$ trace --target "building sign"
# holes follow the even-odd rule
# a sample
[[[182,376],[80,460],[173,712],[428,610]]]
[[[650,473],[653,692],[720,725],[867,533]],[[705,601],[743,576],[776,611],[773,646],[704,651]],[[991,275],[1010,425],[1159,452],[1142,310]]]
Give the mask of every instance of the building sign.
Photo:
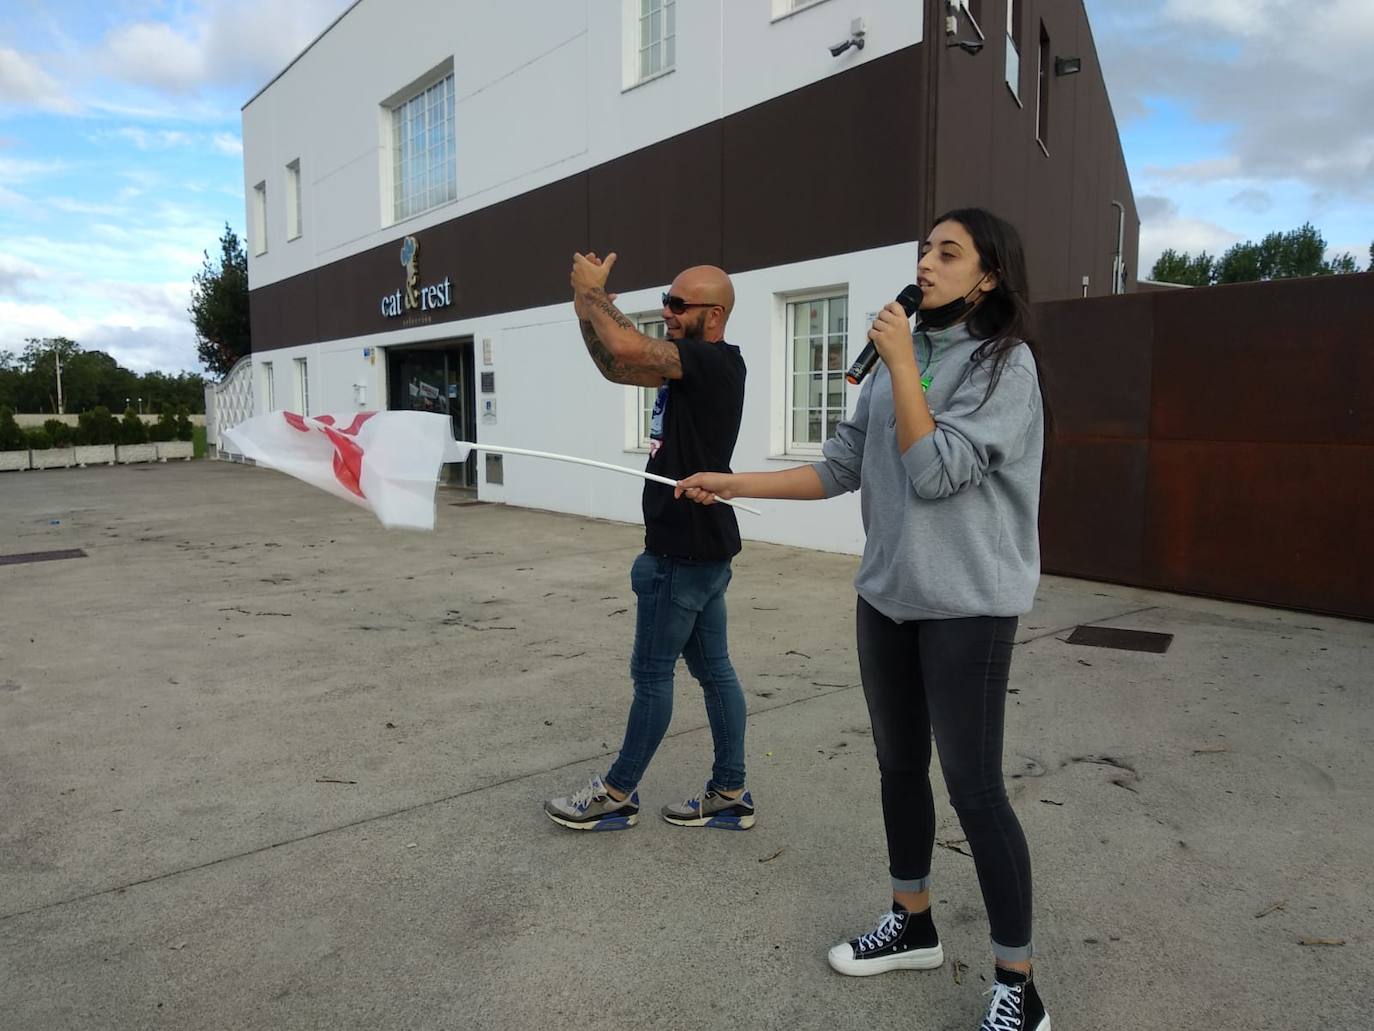
[[[404,287],[384,296],[381,300],[380,307],[383,315],[390,318],[399,317],[416,312],[425,312],[452,305],[450,277],[446,277],[442,282],[426,285],[420,284],[419,267],[419,244],[414,236],[406,236],[403,241],[399,260],[405,271]]]

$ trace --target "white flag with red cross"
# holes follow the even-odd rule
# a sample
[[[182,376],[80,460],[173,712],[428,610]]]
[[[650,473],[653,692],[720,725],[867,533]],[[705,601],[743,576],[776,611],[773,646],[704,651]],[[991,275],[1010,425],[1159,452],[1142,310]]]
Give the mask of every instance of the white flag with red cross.
[[[309,416],[279,411],[253,417],[222,433],[235,448],[259,464],[273,468],[372,511],[384,526],[433,530],[435,523],[435,494],[439,473],[452,438],[450,417],[439,413],[396,411]]]

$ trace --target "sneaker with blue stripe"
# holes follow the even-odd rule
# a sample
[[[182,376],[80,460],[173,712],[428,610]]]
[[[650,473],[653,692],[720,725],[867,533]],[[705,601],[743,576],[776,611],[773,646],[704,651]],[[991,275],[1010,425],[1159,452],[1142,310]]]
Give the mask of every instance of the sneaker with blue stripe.
[[[618,801],[612,797],[600,775],[594,775],[588,784],[569,796],[547,800],[544,804],[544,812],[554,822],[571,829],[598,831],[629,829],[639,821],[639,798],[637,790],[624,800]]]
[[[708,783],[701,794],[680,803],[663,807],[661,813],[666,822],[685,827],[710,827],[722,829],[743,830],[751,828],[755,822],[755,810],[751,794],[747,789],[734,799],[720,793]]]

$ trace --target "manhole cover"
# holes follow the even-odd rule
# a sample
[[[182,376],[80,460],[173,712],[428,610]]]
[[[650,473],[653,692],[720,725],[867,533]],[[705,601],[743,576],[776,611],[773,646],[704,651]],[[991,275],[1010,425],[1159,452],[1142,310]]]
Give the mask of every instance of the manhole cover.
[[[1066,640],[1068,644],[1164,654],[1169,648],[1173,639],[1172,634],[1103,627],[1078,626]]]

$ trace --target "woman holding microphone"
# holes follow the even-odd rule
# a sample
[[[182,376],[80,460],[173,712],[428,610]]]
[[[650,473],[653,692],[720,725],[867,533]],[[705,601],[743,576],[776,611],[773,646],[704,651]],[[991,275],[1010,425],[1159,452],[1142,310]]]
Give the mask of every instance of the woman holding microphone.
[[[901,304],[887,304],[867,334],[883,360],[862,387],[853,414],[839,425],[817,464],[771,473],[699,473],[679,482],[676,493],[702,504],[739,497],[813,500],[859,489],[866,542],[856,582],[858,658],[878,758],[893,904],[874,929],[829,950],[829,963],[839,973],[862,976],[901,968],[930,969],[943,963],[943,951],[931,917],[929,892],[935,821],[929,766],[933,734],[950,797],[972,852],[990,925],[996,977],[982,1031],[1050,1031],[1050,1021],[1031,979],[1032,873],[1026,840],[1004,790],[1002,748],[1007,683],[1018,616],[1030,610],[1039,576],[1038,507],[1046,418],[1033,347],[1027,339],[1027,276],[1021,239],[1012,225],[981,209],[958,209],[940,217],[923,245],[917,272],[922,295],[915,338]]]

